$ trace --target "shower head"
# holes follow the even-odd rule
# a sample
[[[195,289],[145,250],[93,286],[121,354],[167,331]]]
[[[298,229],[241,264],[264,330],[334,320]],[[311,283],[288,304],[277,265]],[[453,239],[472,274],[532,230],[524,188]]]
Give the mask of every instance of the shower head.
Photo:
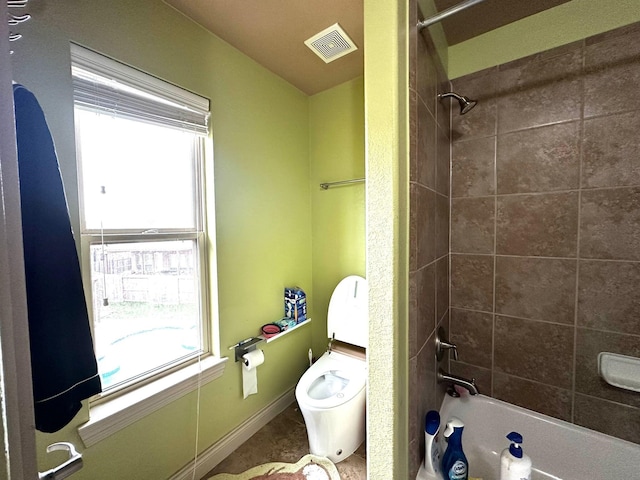
[[[471,109],[475,107],[477,103],[477,101],[469,99],[468,97],[459,95],[453,92],[447,92],[449,93],[438,94],[438,99],[440,100],[447,97],[452,97],[458,100],[460,107],[460,114],[464,114],[468,113]]]

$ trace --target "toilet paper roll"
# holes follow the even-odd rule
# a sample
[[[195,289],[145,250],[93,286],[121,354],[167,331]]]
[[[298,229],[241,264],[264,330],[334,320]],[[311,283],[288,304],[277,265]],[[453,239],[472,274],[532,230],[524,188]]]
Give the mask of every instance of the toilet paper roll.
[[[257,367],[264,363],[264,354],[262,350],[256,349],[242,356],[243,362],[242,371],[243,379],[243,393],[245,400],[249,395],[257,393]]]

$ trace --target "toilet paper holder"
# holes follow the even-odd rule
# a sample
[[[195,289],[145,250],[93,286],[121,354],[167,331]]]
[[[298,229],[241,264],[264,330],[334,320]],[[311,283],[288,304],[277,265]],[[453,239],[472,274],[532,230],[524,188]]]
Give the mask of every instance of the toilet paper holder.
[[[229,350],[235,350],[235,362],[241,361],[243,356],[244,355],[256,349],[256,345],[265,340],[260,337],[251,337],[237,343],[229,348]]]

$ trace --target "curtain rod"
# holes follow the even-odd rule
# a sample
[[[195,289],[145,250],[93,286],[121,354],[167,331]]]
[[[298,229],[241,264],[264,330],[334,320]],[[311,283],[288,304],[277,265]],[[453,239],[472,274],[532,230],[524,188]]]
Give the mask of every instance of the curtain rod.
[[[358,183],[365,182],[365,178],[360,178],[358,179],[354,179],[341,181],[322,183],[321,182],[320,186],[323,190],[327,190],[329,188],[333,186],[338,186],[342,185]]]
[[[422,21],[417,24],[418,31],[424,28],[440,21],[452,15],[464,10],[468,8],[484,1],[485,0],[466,0],[439,13],[429,18]]]

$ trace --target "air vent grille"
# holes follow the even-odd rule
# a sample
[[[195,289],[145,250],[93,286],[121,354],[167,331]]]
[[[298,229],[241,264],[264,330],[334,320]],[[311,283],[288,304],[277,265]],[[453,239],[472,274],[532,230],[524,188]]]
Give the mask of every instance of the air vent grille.
[[[353,42],[340,26],[338,23],[337,23],[315,35],[304,42],[311,50],[327,63],[335,60],[353,51],[357,50],[357,46]]]

